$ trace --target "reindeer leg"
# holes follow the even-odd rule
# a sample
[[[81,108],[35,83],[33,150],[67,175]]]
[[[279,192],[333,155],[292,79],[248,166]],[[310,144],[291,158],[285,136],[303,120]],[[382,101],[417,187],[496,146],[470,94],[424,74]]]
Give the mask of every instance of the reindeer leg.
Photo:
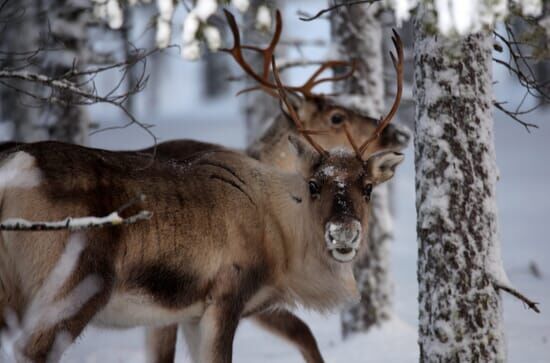
[[[175,359],[175,355],[177,335],[177,325],[169,325],[171,326],[157,327],[146,327],[146,337],[147,363],[173,363]]]
[[[113,258],[103,252],[103,246],[99,243],[94,243],[82,251],[77,258],[74,269],[68,272],[58,289],[46,292],[48,284],[44,285],[42,291],[53,299],[39,300],[45,296],[38,294],[25,312],[23,334],[16,344],[23,356],[32,362],[55,362],[59,361],[63,352],[83,330],[100,309],[104,307],[109,299],[113,288],[114,274]]]
[[[285,310],[279,310],[264,312],[253,316],[254,321],[264,328],[288,341],[299,349],[304,359],[308,363],[323,363],[324,361],[319,350],[317,343],[309,327],[302,320],[292,313]]]
[[[186,343],[187,349],[193,363],[200,363],[200,353],[201,335],[200,326],[198,321],[193,320],[184,323],[180,325]]]
[[[232,350],[234,337],[239,321],[240,309],[235,309],[235,306],[231,306],[231,302],[224,302],[226,303],[213,304],[208,307],[202,317],[199,324],[200,336],[200,346],[199,359],[200,363],[232,363]]]

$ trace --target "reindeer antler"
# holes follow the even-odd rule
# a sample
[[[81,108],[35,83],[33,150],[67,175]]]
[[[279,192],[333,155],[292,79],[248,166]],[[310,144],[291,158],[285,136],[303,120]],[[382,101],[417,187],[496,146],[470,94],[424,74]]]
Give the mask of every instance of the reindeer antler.
[[[304,129],[303,124],[300,119],[295,110],[291,104],[288,100],[286,94],[286,90],[281,81],[279,75],[276,65],[275,57],[273,55],[271,61],[272,66],[273,74],[277,87],[279,97],[286,107],[289,115],[292,121],[294,122],[297,129],[317,152],[324,157],[328,156],[328,152],[321,147],[310,135],[316,133],[316,131],[308,130]]]
[[[240,94],[261,89],[275,97],[279,94],[272,90],[277,90],[277,85],[269,81],[269,68],[271,63],[271,59],[274,54],[275,49],[279,42],[282,30],[282,17],[279,10],[276,11],[275,31],[269,44],[266,48],[262,48],[255,46],[241,44],[240,33],[235,18],[228,10],[224,9],[224,13],[226,17],[234,39],[234,44],[232,48],[224,48],[220,50],[231,54],[235,60],[247,74],[261,85],[247,88],[238,92]],[[322,64],[302,86],[283,86],[286,90],[301,93],[305,98],[310,98],[315,96],[312,91],[314,87],[322,83],[344,80],[352,75],[356,69],[356,62],[336,61],[327,61]],[[260,53],[263,57],[262,76],[258,75],[246,61],[242,52],[243,48]],[[326,69],[337,67],[341,67],[346,66],[351,67],[349,71],[344,74],[336,76],[317,79]]]
[[[224,13],[228,22],[230,28],[233,35],[234,43],[233,48],[223,48],[219,50],[230,53],[236,61],[246,73],[263,86],[272,89],[277,89],[277,85],[268,81],[270,61],[273,55],[279,40],[282,29],[282,18],[279,10],[276,11],[276,25],[274,34],[270,43],[267,47],[263,49],[258,47],[246,45],[241,45],[240,34],[237,24],[233,15],[228,10],[224,9]],[[249,49],[261,53],[263,56],[263,71],[262,76],[258,75],[246,61],[242,53],[242,49]]]
[[[399,35],[393,28],[392,30],[393,34],[392,39],[397,52],[397,60],[394,54],[390,51],[390,56],[397,75],[397,90],[394,102],[389,112],[385,117],[380,119],[379,123],[372,136],[365,141],[358,147],[347,129],[346,124],[345,127],[346,135],[350,143],[356,152],[359,159],[363,160],[363,154],[371,142],[377,139],[394,117],[398,109],[402,94],[403,88],[403,64],[404,60],[403,49],[403,45]]]
[[[289,90],[301,93],[307,98],[310,98],[316,95],[312,91],[313,88],[318,85],[325,82],[334,82],[344,80],[352,76],[356,69],[357,64],[358,63],[354,60],[350,62],[344,61],[327,61],[320,65],[319,67],[302,86],[295,86],[285,87]],[[330,68],[339,67],[343,67],[345,66],[349,66],[350,70],[343,74],[335,76],[317,79],[324,71]]]

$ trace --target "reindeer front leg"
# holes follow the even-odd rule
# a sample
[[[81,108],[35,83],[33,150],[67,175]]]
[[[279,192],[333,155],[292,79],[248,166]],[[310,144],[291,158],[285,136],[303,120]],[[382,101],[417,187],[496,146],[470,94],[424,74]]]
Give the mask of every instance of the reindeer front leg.
[[[254,316],[253,319],[260,325],[274,334],[278,335],[297,347],[300,351],[304,359],[307,363],[323,363],[324,361],[319,350],[316,340],[308,326],[298,317],[289,311],[283,310],[267,311]]]
[[[241,316],[249,299],[259,290],[266,277],[265,267],[245,266],[232,264],[221,271],[218,275],[215,283],[208,295],[207,306],[199,323],[200,337],[200,363],[231,363],[234,336]]]
[[[177,330],[178,326],[174,324],[174,325],[159,327],[146,327],[146,359],[147,363],[174,363],[175,359],[175,355],[177,335]]]
[[[231,306],[233,302],[218,302],[210,305],[206,310],[200,321],[199,327],[200,331],[200,363],[232,363],[232,352],[233,342],[241,311],[241,308],[237,306]]]

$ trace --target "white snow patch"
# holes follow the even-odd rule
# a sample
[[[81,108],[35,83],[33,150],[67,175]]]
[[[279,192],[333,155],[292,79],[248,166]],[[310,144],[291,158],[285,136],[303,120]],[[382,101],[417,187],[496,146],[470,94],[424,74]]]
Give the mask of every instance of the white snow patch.
[[[327,362],[365,363],[370,362],[395,362],[410,363],[418,361],[417,333],[415,328],[394,316],[382,324],[371,329],[368,333],[354,335],[342,343],[337,343],[334,347],[323,352]]]
[[[207,20],[210,16],[216,12],[218,5],[216,0],[198,0],[194,9],[193,8],[193,13],[203,22]]]
[[[231,3],[231,4],[241,12],[243,12],[247,11],[250,5],[249,2],[249,0],[232,0]]]
[[[261,30],[266,30],[266,31],[270,29],[272,21],[270,9],[266,6],[262,5],[258,7],[256,18],[256,28],[260,29]]]

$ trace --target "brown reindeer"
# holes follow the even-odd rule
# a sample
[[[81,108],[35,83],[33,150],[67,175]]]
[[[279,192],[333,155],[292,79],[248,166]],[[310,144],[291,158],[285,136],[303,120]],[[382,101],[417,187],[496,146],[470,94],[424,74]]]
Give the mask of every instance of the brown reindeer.
[[[349,145],[344,126],[349,133],[364,139],[372,137],[376,129],[377,120],[356,110],[344,106],[327,96],[313,93],[312,89],[319,83],[344,79],[352,73],[350,72],[343,76],[318,79],[322,72],[329,67],[345,65],[345,62],[330,61],[323,64],[302,86],[284,88],[294,92],[293,97],[289,99],[300,117],[303,127],[310,130],[317,130],[316,142],[324,148],[330,149]],[[299,158],[288,147],[288,136],[298,137],[299,133],[294,122],[283,113],[275,117],[265,132],[246,149],[246,153],[256,159],[285,171],[295,171],[299,163]],[[250,317],[262,327],[285,339],[299,349],[305,361],[309,363],[322,363],[323,360],[316,341],[308,326],[299,318],[289,311],[280,309],[264,311]],[[269,64],[282,30],[282,18],[277,11],[275,32],[269,45],[264,49],[256,47],[241,45],[239,31],[233,16],[227,11],[226,16],[234,37],[234,47],[225,51],[231,53],[237,62],[246,73],[261,84],[259,88],[276,97],[275,84],[269,82]],[[177,326],[148,328],[147,333],[148,362],[153,363],[174,362]],[[204,143],[188,140],[175,140],[158,144],[155,157],[166,160],[174,159],[183,161],[195,154],[208,150],[221,149],[219,145]],[[364,152],[367,156],[382,149],[399,150],[405,147],[410,135],[395,125],[390,124],[383,129],[379,137],[373,139]],[[262,75],[257,74],[246,61],[242,53],[242,49],[249,49],[262,53],[264,60]],[[189,337],[189,326],[183,326],[184,336]],[[141,152],[153,153],[154,147]]]
[[[190,322],[189,338],[197,342],[192,353],[199,362],[231,362],[233,337],[240,318],[268,309],[299,304],[312,309],[327,310],[358,297],[351,262],[360,251],[368,217],[368,200],[373,187],[391,178],[397,165],[403,160],[402,154],[392,151],[379,152],[365,159],[362,155],[374,137],[359,145],[347,134],[355,154],[341,150],[327,151],[314,141],[304,128],[276,76],[278,89],[289,115],[310,145],[296,138],[291,138],[299,156],[301,173],[284,173],[237,152],[219,149],[204,153],[189,163],[154,161],[136,153],[113,152],[54,142],[45,142],[21,145],[4,153],[0,165],[1,219],[17,217],[33,220],[61,219],[68,215],[105,215],[124,203],[133,195],[146,193],[150,202],[141,202],[129,209],[153,211],[153,218],[147,223],[87,231],[80,236],[85,242],[74,268],[58,288],[48,292],[53,305],[60,304],[59,316],[39,316],[20,344],[22,355],[33,362],[52,361],[52,353],[77,336],[89,322],[112,326],[128,326]],[[10,306],[23,317],[42,296],[43,286],[48,286],[50,272],[57,273],[56,262],[62,257],[69,238],[68,232],[32,232],[11,231],[2,233],[0,244],[1,282],[0,303]],[[378,135],[394,116],[399,100],[399,95],[390,112],[379,125],[373,136]],[[84,286],[94,286],[85,298],[76,293]],[[135,168],[148,162],[149,168]]]

